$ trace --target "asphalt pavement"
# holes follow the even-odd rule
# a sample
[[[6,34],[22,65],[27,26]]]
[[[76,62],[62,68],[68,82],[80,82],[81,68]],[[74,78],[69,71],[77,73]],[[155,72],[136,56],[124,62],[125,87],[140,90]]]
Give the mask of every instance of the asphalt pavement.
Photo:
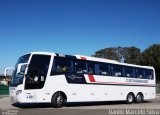
[[[53,108],[49,105],[51,104],[17,104],[11,105],[10,100],[8,96],[1,96],[0,99],[0,115],[109,115],[126,115],[124,114],[134,115],[138,114],[139,115],[160,115],[160,94],[158,94],[156,98],[151,100],[146,101],[143,103],[138,104],[136,103],[131,104],[127,104],[124,102],[103,102],[85,103],[70,103],[65,106],[65,107],[57,109],[58,108]],[[133,112],[129,113],[127,113],[131,110],[133,110]],[[150,109],[151,111],[151,112],[149,111]],[[136,113],[139,112],[141,113]]]

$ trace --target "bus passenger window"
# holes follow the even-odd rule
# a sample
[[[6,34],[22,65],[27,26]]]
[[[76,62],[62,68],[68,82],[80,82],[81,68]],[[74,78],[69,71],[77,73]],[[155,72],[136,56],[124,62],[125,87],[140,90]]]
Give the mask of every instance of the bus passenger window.
[[[84,73],[82,74],[87,73],[86,63],[83,61],[76,61],[75,63],[75,67],[76,73]]]
[[[137,78],[144,78],[145,77],[144,74],[144,69],[138,68],[136,70],[136,74]]]
[[[99,65],[99,74],[102,75],[110,75],[110,71],[109,66],[110,65],[102,63],[100,64]]]
[[[95,72],[95,64],[93,62],[89,62],[88,65],[88,74],[94,74]]]
[[[111,67],[112,75],[116,77],[122,77],[123,75],[123,66],[119,65],[112,65]]]
[[[57,65],[56,70],[57,72],[61,72],[62,70],[61,66]]]
[[[145,69],[145,78],[148,79],[153,79],[153,70],[149,69]]]
[[[93,69],[90,67],[89,66],[88,73],[89,74],[93,74]]]
[[[73,70],[71,70],[71,63],[72,61],[68,59],[64,58],[56,57],[54,60],[51,72],[51,75],[62,74],[66,73],[73,72]]]
[[[134,78],[134,75],[135,71],[134,73],[135,69],[132,67],[126,66],[125,69],[125,76],[130,78]]]
[[[82,68],[77,68],[77,73],[83,73],[83,72]]]

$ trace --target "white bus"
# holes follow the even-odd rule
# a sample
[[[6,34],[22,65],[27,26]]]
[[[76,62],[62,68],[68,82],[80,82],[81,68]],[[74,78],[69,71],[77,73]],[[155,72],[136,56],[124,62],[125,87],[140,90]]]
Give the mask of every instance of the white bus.
[[[153,67],[144,66],[122,63],[112,60],[90,57],[78,55],[73,56],[67,55],[62,55],[54,53],[44,52],[33,52],[22,56],[19,58],[12,76],[12,80],[10,86],[10,97],[12,103],[51,103],[52,106],[58,108],[63,107],[65,103],[70,102],[83,102],[116,101],[125,101],[130,104],[134,102],[140,103],[144,100],[155,98],[155,78],[155,71]]]

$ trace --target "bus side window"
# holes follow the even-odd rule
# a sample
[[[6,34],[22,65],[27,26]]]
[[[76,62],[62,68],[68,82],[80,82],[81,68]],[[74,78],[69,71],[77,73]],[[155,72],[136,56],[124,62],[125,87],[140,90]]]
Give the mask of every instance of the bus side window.
[[[72,67],[71,69],[72,63],[72,61],[68,59],[64,58],[56,57],[54,60],[52,67],[51,74],[52,75],[61,74],[73,72]]]
[[[79,61],[75,61],[75,69],[76,73],[81,73],[82,74],[87,73],[87,63],[85,61],[77,60]]]
[[[110,75],[110,72],[109,65],[105,63],[100,63],[99,66],[99,74],[102,75],[106,75],[106,76]]]
[[[144,69],[140,68],[136,68],[136,78],[141,78],[141,79],[145,78],[144,71]]]
[[[145,78],[148,79],[153,79],[153,70],[149,69],[145,69]]]
[[[135,69],[132,67],[126,66],[125,69],[125,77],[134,78],[135,77],[134,72]]]
[[[88,62],[88,74],[95,74],[95,66],[94,62]]]
[[[111,65],[112,76],[118,77],[122,77],[123,75],[123,66],[121,65]]]
[[[99,75],[99,64],[96,63],[95,66],[95,74],[98,75]]]
[[[106,65],[104,64],[99,64],[99,74],[102,75],[107,75],[106,69]]]

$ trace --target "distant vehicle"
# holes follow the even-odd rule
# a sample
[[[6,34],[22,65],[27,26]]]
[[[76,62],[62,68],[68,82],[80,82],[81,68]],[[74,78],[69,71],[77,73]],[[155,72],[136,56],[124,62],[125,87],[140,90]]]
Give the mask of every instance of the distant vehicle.
[[[67,55],[62,55],[54,53],[42,52],[31,52],[31,53],[21,56],[15,66],[15,69],[12,76],[12,80],[10,86],[10,97],[13,103],[51,103],[52,106],[57,108],[62,107],[68,102],[82,102],[105,101],[117,101],[124,100],[130,104],[134,102],[140,103],[144,100],[155,98],[155,71],[153,67],[144,66],[122,63],[112,60],[90,57],[78,55],[73,56]]]

